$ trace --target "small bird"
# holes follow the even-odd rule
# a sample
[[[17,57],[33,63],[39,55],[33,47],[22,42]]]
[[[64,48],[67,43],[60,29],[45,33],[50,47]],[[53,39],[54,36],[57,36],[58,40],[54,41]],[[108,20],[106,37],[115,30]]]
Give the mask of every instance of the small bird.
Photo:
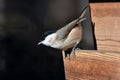
[[[86,13],[88,9],[88,5],[87,5],[80,16],[80,17],[74,20],[58,30],[57,31],[50,34],[46,36],[44,40],[38,43],[38,45],[42,44],[47,46],[51,46],[50,47],[59,49],[65,51],[71,48],[72,48],[72,53],[74,57],[75,55],[75,49],[77,45],[78,45],[81,40],[82,36],[82,31],[81,22],[87,19],[88,18],[84,18],[84,16]]]

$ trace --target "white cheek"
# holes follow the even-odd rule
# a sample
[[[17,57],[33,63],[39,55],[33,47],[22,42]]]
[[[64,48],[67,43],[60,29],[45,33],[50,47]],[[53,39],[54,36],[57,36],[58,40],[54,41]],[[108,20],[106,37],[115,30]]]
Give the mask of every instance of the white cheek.
[[[44,41],[42,41],[43,44],[47,46],[50,46],[54,48],[60,48],[60,45],[62,44],[57,44],[56,41],[56,34],[52,34],[48,36],[47,36]]]
[[[49,42],[45,40],[41,42],[43,43],[42,44],[49,46],[50,46],[50,42]]]
[[[51,35],[47,37],[46,37],[44,41],[42,43],[46,45],[50,45],[48,46],[52,45],[52,35]]]

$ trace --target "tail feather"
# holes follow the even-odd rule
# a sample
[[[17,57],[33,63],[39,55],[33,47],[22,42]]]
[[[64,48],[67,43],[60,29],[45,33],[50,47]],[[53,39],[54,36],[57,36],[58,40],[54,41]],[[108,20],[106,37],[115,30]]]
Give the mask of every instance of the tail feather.
[[[65,38],[70,32],[74,27],[77,23],[78,24],[87,19],[88,18],[84,18],[85,15],[88,9],[89,5],[87,5],[84,9],[82,13],[79,18],[76,19],[66,25],[60,29],[56,31],[57,36],[56,39],[60,40]]]
[[[83,9],[82,13],[78,19],[79,19],[79,20],[83,18],[88,10],[89,6],[89,4]]]

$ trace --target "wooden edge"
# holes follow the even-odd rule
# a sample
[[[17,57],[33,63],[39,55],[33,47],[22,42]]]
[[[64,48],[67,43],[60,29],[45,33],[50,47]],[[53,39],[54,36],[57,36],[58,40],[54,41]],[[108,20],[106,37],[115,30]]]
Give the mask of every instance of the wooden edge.
[[[71,58],[69,59],[65,59],[65,57],[63,58],[64,60],[65,73],[66,77],[67,80],[120,80],[120,52],[116,52],[112,51],[114,52],[106,51],[102,51],[86,50],[77,50],[76,53],[76,58],[69,57]]]

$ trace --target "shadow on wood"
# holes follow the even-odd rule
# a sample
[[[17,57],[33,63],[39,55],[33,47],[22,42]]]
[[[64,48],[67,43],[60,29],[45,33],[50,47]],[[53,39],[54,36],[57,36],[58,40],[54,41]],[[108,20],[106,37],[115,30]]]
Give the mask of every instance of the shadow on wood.
[[[69,59],[65,59],[64,57],[64,63],[65,69],[66,79],[69,80],[120,80],[120,52],[116,52],[100,51],[83,51],[85,50],[81,51],[82,50],[78,51],[80,50],[76,51],[76,58],[72,58],[72,57]]]

